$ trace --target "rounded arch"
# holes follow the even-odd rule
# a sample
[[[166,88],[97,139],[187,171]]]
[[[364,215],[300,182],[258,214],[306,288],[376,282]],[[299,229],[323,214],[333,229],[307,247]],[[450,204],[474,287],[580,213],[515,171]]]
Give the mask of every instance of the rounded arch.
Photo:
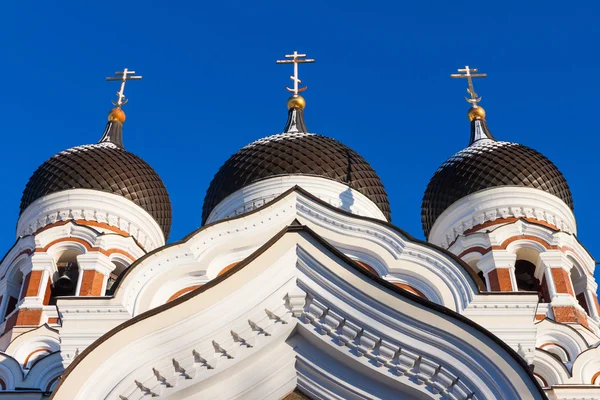
[[[449,300],[448,295],[444,296],[437,286],[420,275],[410,271],[403,271],[384,277],[384,278],[396,286],[403,288],[435,303],[451,308],[446,302]]]
[[[534,377],[535,377],[539,385],[543,388],[548,388],[549,386],[547,382],[542,376],[537,373],[534,373]]]
[[[63,238],[50,243],[43,250],[53,257],[56,263],[62,257],[64,253],[68,252],[79,255],[87,253],[87,251],[91,249],[91,245],[88,242],[81,239],[71,238]]]
[[[585,351],[578,356],[573,363],[572,370],[572,375],[578,382],[589,383],[596,382],[598,378],[597,374],[600,370],[600,347],[595,347]]]
[[[239,262],[237,261],[232,263],[231,263],[222,269],[218,272],[217,277],[222,275],[224,274],[231,269],[236,266]]]
[[[116,266],[115,267],[108,277],[106,289],[107,291],[111,290],[113,285],[122,273],[124,273],[127,269],[133,262],[131,259],[123,254],[117,252],[113,252],[113,253],[109,255],[109,261]]]
[[[20,365],[17,360],[10,356],[4,353],[0,353],[0,378],[4,383],[7,390],[15,390],[13,389],[22,385],[23,379],[23,373]]]
[[[47,356],[49,354],[60,350],[60,343],[58,337],[49,336],[43,334],[39,336],[32,333],[30,337],[17,337],[14,341],[17,346],[9,346],[8,350],[12,351],[13,357],[22,365],[24,369],[29,369],[36,362]]]
[[[166,301],[167,303],[180,297],[196,289],[202,285],[197,284],[199,285],[194,285],[181,289],[176,292]]]
[[[40,359],[53,352],[49,349],[45,348],[41,348],[35,350],[28,354],[23,362],[23,368],[26,369],[30,369],[31,365]]]
[[[566,366],[561,362],[552,354],[542,349],[535,349],[534,358],[534,369],[536,374],[544,380],[546,387],[550,387],[565,383],[569,380],[570,376],[569,372]]]
[[[571,357],[567,349],[560,345],[556,343],[546,343],[538,347],[544,350],[557,357],[563,364],[567,364],[571,361]]]

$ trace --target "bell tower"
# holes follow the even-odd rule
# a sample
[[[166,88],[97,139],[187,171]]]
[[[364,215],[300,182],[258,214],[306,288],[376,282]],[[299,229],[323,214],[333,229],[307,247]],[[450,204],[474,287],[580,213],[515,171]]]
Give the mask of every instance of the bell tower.
[[[127,103],[124,93],[127,81],[142,79],[133,71],[126,69],[107,79],[121,82],[114,108],[109,112],[107,124],[98,143],[74,147],[56,154],[45,162],[36,170],[25,188],[21,203],[21,212],[17,225],[17,241],[1,263],[6,275],[0,281],[0,312],[2,333],[12,332],[16,333],[46,323],[51,326],[62,324],[55,304],[58,297],[69,296],[105,296],[116,278],[133,262],[148,252],[165,244],[170,229],[171,209],[169,197],[163,182],[153,169],[139,157],[125,150],[123,142],[123,125],[126,119],[122,106]]]

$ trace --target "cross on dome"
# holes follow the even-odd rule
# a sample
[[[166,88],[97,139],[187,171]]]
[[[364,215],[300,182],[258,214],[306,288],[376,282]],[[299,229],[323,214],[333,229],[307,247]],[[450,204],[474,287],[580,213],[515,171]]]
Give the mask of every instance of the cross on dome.
[[[451,74],[451,78],[466,78],[468,81],[468,86],[467,91],[471,97],[470,99],[465,97],[466,101],[475,106],[481,101],[481,97],[478,96],[474,89],[473,85],[472,78],[483,78],[488,76],[484,73],[478,74],[478,69],[474,68],[470,68],[466,65],[464,69],[458,69],[459,74]]]
[[[126,81],[131,80],[141,80],[143,76],[135,76],[135,71],[130,71],[126,68],[122,71],[116,72],[114,77],[107,77],[106,80],[109,81],[121,81],[120,91],[116,92],[118,99],[116,102],[112,101],[113,105],[119,108],[128,102],[128,99],[124,95],[124,90]]]
[[[306,54],[300,54],[295,50],[293,54],[285,55],[285,57],[290,59],[276,61],[277,64],[294,64],[294,75],[289,77],[294,83],[294,87],[293,89],[286,87],[287,91],[294,93],[294,96],[298,96],[299,93],[304,91],[307,89],[307,85],[299,89],[299,85],[303,82],[299,79],[298,72],[298,63],[314,63],[316,59],[305,59]]]

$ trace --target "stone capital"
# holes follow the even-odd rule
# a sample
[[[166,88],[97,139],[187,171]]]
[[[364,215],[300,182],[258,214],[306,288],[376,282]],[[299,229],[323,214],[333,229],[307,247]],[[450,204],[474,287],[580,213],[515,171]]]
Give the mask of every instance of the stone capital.
[[[495,269],[504,268],[514,268],[516,260],[516,254],[510,252],[506,250],[492,250],[486,254],[481,258],[477,264],[477,267],[485,274],[486,274]]]

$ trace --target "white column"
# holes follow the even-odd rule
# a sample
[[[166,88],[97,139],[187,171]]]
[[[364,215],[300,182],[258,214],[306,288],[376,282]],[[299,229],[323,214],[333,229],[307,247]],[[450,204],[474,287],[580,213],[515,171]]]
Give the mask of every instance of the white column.
[[[486,279],[487,290],[491,292],[489,273],[494,270],[501,269],[508,269],[511,281],[512,291],[518,291],[518,288],[516,284],[515,269],[516,255],[506,250],[492,250],[486,254],[478,261],[476,265],[483,273]]]
[[[109,257],[99,252],[93,252],[77,256],[77,260],[79,268],[79,275],[76,294],[79,296],[81,292],[81,284],[85,271],[95,271],[101,273],[103,277],[102,293],[99,295],[104,295],[107,280],[111,272],[117,267],[110,261]]]

